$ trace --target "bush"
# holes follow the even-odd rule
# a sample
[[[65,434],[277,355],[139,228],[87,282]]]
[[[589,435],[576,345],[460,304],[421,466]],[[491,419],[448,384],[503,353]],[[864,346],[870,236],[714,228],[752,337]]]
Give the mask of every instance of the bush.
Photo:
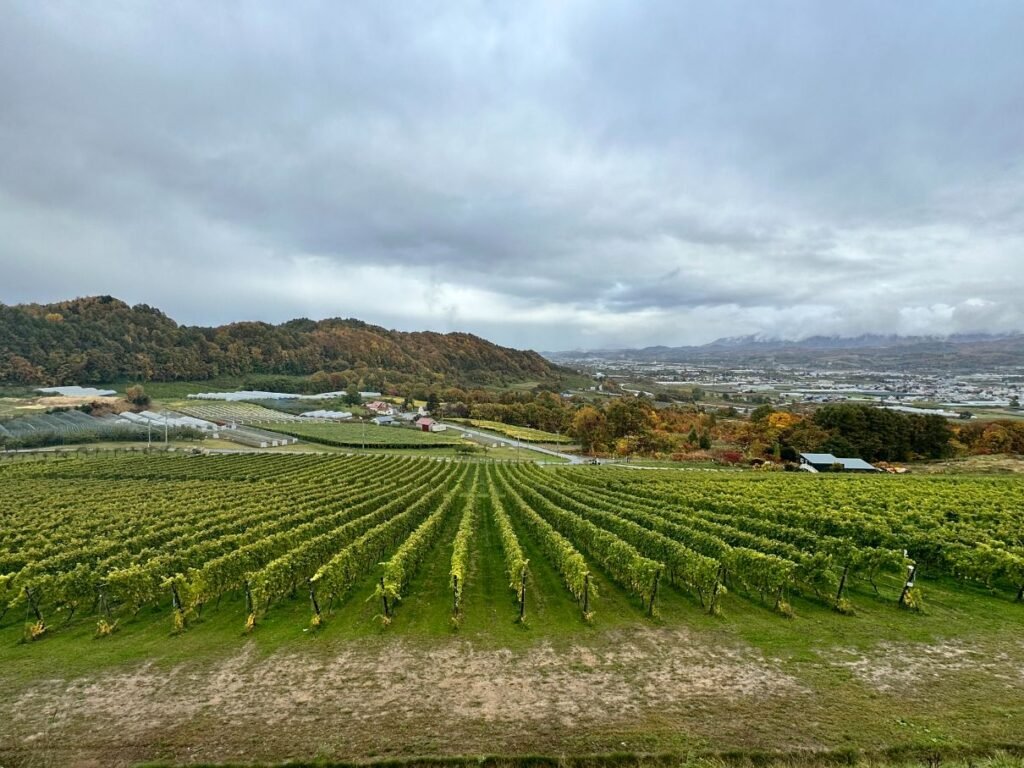
[[[149,396],[141,385],[132,385],[126,391],[126,400],[136,406],[145,407],[149,405],[151,401]]]

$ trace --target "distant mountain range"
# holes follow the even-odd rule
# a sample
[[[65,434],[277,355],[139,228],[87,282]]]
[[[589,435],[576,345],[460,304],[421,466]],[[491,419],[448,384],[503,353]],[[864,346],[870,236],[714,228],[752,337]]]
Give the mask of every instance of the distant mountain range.
[[[958,334],[947,336],[907,336],[866,334],[852,337],[832,336],[815,336],[793,341],[756,335],[721,338],[704,345],[675,347],[655,346],[638,349],[615,349],[555,352],[545,354],[552,361],[563,363],[572,360],[605,360],[694,364],[827,366],[839,368],[874,368],[949,371],[964,371],[1024,367],[1024,333],[1007,334]]]
[[[295,320],[276,325],[260,322],[239,322],[217,327],[183,327],[152,306],[131,306],[108,295],[48,304],[0,305],[0,384],[97,384],[124,380],[149,381],[203,380],[222,376],[344,374],[334,383],[374,390],[390,385],[495,384],[528,381],[556,381],[562,372],[536,352],[505,348],[468,333],[400,332],[374,326],[355,319]]]

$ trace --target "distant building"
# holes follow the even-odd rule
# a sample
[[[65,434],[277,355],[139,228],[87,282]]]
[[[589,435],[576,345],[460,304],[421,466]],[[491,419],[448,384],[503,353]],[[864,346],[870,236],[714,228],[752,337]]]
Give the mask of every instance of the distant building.
[[[394,417],[390,416],[379,416],[372,419],[372,423],[379,425],[391,425],[394,421]]]
[[[800,468],[812,472],[829,472],[841,467],[841,471],[856,472],[880,472],[878,468],[859,458],[840,458],[831,454],[813,453],[800,453]]]
[[[394,416],[397,410],[392,404],[381,401],[374,401],[366,405],[366,408],[372,412],[379,415]]]
[[[444,431],[447,429],[446,425],[437,422],[431,418],[427,417],[420,417],[415,423],[423,432],[439,432]]]

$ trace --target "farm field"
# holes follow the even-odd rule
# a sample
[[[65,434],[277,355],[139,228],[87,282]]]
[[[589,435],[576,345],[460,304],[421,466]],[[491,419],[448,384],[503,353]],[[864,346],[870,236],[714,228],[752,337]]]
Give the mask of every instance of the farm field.
[[[418,448],[451,447],[461,443],[457,435],[424,432],[411,428],[362,423],[337,422],[307,422],[301,421],[296,423],[264,425],[266,429],[316,443],[338,446],[356,447],[399,448]]]
[[[295,415],[245,402],[221,402],[189,400],[176,403],[174,409],[193,417],[220,423],[230,423],[247,424],[282,421],[293,422],[302,422],[301,418]]]
[[[96,457],[0,464],[0,738],[0,765],[129,765],[143,761],[359,760],[420,755],[658,753],[687,755],[752,750],[940,754],[1024,746],[1024,604],[1020,603],[1024,484],[1012,478],[835,477],[667,472],[464,462],[424,457],[265,455]],[[906,566],[919,567],[913,591],[903,594]]]
[[[20,415],[25,415],[30,412],[28,408],[31,404],[31,400],[15,398],[0,397],[0,420],[14,417]]]
[[[531,428],[505,424],[501,422],[473,419],[465,419],[458,418],[449,420],[454,422],[493,432],[525,442],[529,442],[553,444],[569,444],[573,441],[567,436]]]

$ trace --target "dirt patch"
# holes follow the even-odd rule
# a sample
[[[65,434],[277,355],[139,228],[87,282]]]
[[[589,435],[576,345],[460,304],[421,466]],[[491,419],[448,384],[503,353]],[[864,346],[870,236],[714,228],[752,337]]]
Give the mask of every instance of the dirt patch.
[[[916,474],[1024,474],[1024,456],[1009,454],[996,454],[973,456],[959,459],[913,464],[909,466],[910,470]]]
[[[1024,683],[1024,668],[1008,652],[993,652],[966,643],[945,642],[934,644],[902,644],[882,643],[871,654],[861,654],[855,651],[841,649],[831,653],[841,655],[847,654],[856,657],[848,660],[835,661],[834,665],[850,670],[855,678],[875,689],[884,692],[904,691],[936,683],[962,672],[981,673],[994,680],[1003,681],[1009,690],[1019,690]],[[1020,649],[1024,653],[1024,642]]]
[[[627,731],[653,717],[674,719],[677,727],[695,735],[715,730],[714,717],[745,706],[755,711],[764,702],[809,694],[797,681],[752,651],[712,648],[694,641],[686,631],[644,629],[606,638],[600,644],[558,649],[544,643],[522,652],[478,648],[457,639],[427,647],[396,639],[373,648],[347,646],[328,654],[279,653],[262,657],[251,642],[237,654],[213,666],[180,665],[168,670],[145,664],[119,674],[72,680],[50,679],[0,705],[0,738],[15,747],[11,754],[45,754],[50,765],[65,762],[58,746],[72,740],[84,748],[76,754],[98,754],[113,765],[156,756],[152,746],[159,743],[177,759],[302,756],[360,757],[413,752],[441,754],[551,749],[550,740],[582,732]]]
[[[59,407],[76,407],[84,405],[98,403],[113,406],[122,405],[126,402],[120,396],[97,396],[77,397],[54,395],[36,399],[31,404],[22,407],[28,409],[45,409]]]

